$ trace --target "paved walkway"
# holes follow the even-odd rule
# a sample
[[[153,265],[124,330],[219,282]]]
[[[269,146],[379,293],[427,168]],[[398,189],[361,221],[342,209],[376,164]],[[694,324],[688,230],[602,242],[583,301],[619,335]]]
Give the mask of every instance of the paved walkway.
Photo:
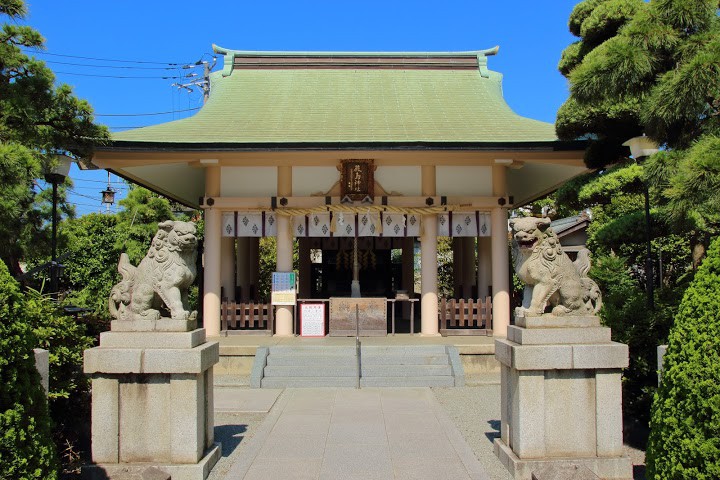
[[[428,388],[366,388],[361,390],[328,388],[287,389],[278,399],[268,415],[225,476],[226,480],[274,479],[384,479],[464,479],[490,480],[488,476],[459,432]]]

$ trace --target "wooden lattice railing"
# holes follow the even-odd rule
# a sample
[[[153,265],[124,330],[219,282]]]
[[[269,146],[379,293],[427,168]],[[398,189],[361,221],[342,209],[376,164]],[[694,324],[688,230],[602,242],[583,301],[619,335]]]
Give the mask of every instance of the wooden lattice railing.
[[[232,334],[241,334],[272,335],[274,327],[274,317],[273,306],[268,303],[242,303],[230,302],[223,300],[221,307],[221,330],[225,335]]]
[[[439,312],[440,332],[443,336],[454,335],[492,335],[492,306],[491,297],[487,296],[484,300],[480,299],[451,299],[441,298],[439,306]]]

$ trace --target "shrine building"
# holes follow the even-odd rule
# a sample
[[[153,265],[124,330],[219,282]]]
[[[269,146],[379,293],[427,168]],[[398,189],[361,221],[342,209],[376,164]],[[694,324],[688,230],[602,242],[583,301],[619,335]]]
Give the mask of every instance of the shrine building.
[[[559,142],[552,124],[518,116],[502,99],[502,75],[488,69],[488,57],[497,53],[497,49],[444,53],[258,52],[229,50],[215,46],[214,51],[224,55],[224,68],[210,75],[210,95],[202,109],[189,118],[113,134],[112,141],[96,150],[92,163],[186,205],[205,210],[202,322],[209,336],[220,335],[227,304],[242,304],[256,299],[259,273],[258,246],[260,237],[277,238],[277,272],[293,271],[293,242],[298,241],[297,302],[344,297],[387,299],[391,309],[395,300],[418,300],[415,310],[421,335],[439,335],[441,318],[438,291],[438,237],[453,237],[455,300],[492,297],[492,334],[505,337],[510,318],[510,265],[507,228],[508,210],[539,198],[587,169],[583,162],[584,142]],[[287,337],[298,330],[296,304],[276,304],[268,333]],[[398,320],[409,317],[407,305],[398,309]],[[419,275],[419,292],[414,290]]]

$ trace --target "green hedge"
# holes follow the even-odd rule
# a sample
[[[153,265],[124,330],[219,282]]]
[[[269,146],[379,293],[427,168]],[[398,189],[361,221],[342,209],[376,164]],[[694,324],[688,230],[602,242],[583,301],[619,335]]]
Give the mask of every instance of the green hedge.
[[[664,359],[664,370],[661,384],[654,398],[651,417],[651,429],[646,458],[649,479],[663,479],[711,480],[720,478],[720,239],[716,239],[711,246],[691,285],[686,292],[669,337],[668,349]]]
[[[20,292],[17,284],[9,274],[4,262],[0,261],[0,479],[6,480],[43,479],[57,479],[57,460],[51,434],[50,421],[45,393],[40,384],[40,377],[35,367],[33,349],[37,342],[31,327],[24,320],[24,299]]]

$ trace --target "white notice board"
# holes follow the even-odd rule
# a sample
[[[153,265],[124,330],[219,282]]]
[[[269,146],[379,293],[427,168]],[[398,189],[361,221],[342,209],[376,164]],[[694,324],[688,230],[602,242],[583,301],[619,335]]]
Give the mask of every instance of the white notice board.
[[[303,337],[323,337],[326,335],[325,330],[325,303],[301,303],[300,307],[301,330],[299,334]]]

